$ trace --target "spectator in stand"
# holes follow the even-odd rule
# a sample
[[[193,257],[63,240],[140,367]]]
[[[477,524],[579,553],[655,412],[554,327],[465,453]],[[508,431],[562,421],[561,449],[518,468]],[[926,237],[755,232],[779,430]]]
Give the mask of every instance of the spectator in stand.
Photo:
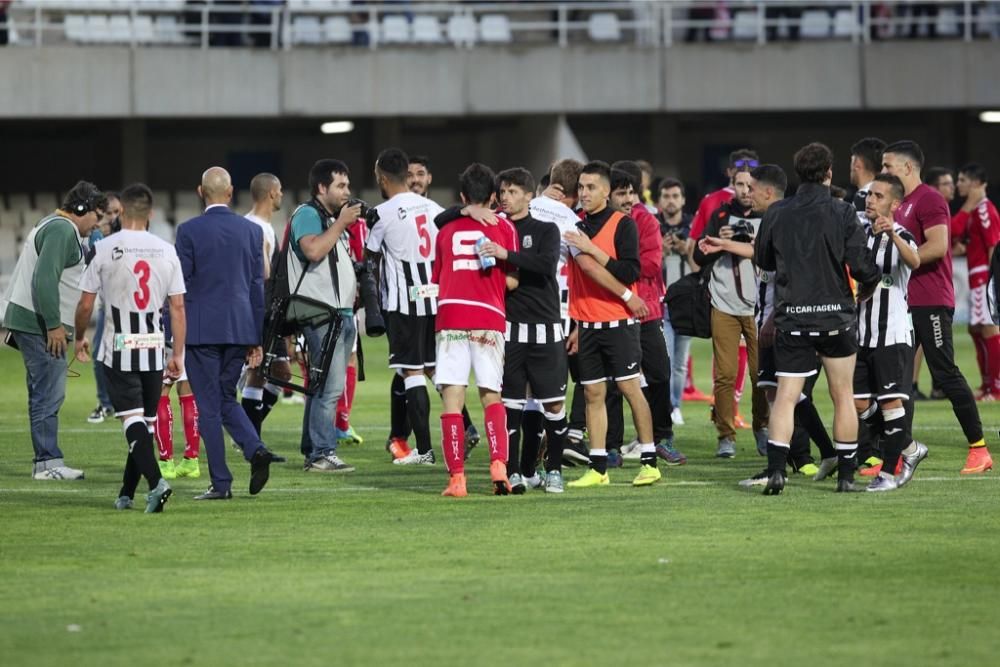
[[[767,41],[771,42],[776,40],[778,36],[778,28],[777,21],[782,18],[788,20],[788,38],[792,41],[798,41],[800,32],[800,24],[802,16],[802,8],[788,5],[768,5],[765,10],[765,15],[768,25],[766,29],[767,37]]]
[[[988,307],[987,288],[989,280],[989,267],[996,246],[1000,239],[1000,217],[996,208],[986,196],[988,178],[985,170],[980,164],[970,163],[959,169],[958,192],[965,200],[959,212],[953,217],[952,230],[962,229],[967,246],[968,282],[971,299],[969,333],[973,340],[982,381],[976,394],[977,400],[1000,400],[1000,328],[994,324]]]

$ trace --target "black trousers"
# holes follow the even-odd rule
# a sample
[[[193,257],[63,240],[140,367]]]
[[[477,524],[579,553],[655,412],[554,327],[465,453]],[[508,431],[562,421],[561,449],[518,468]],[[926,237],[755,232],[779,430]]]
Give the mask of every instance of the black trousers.
[[[952,330],[953,309],[945,307],[910,307],[917,344],[922,345],[926,363],[936,386],[942,390],[952,405],[953,411],[970,445],[983,439],[983,432],[981,420],[972,390],[955,363]]]

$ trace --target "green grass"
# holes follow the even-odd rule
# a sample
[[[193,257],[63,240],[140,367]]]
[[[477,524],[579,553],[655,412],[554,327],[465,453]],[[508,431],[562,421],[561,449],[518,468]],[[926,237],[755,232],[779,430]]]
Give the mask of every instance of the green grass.
[[[645,490],[630,487],[635,465],[613,471],[611,488],[492,498],[482,449],[472,457],[468,500],[443,499],[444,468],[398,469],[381,448],[389,426],[383,341],[367,341],[370,381],[360,385],[353,423],[368,442],[340,453],[359,470],[345,477],[302,473],[297,454],[301,408],[279,405],[265,426],[265,440],[291,460],[274,468],[269,486],[257,498],[247,496],[248,466],[230,453],[237,495],[231,503],[196,503],[189,498],[208,486],[206,465],[201,480],[176,480],[174,496],[163,515],[112,511],[125,452],[121,430],[111,423],[91,427],[84,419],[95,403],[91,376],[70,380],[61,442],[69,463],[86,469],[85,482],[32,482],[22,365],[15,352],[1,351],[0,431],[0,662],[4,665],[590,665],[996,665],[1000,642],[995,621],[1000,598],[997,473],[960,480],[966,446],[947,402],[919,403],[915,432],[932,450],[911,486],[890,495],[835,495],[831,484],[792,479],[784,497],[768,499],[735,484],[761,468],[748,432],[740,433],[738,458],[726,462],[713,458],[715,438],[704,404],[688,404],[676,441],[691,462],[667,472],[664,482]],[[1000,408],[991,404],[981,407],[989,441],[995,446]],[[976,376],[968,335],[955,331],[966,376]],[[707,342],[696,342],[700,388],[708,388]],[[820,411],[829,416],[829,400],[823,396]]]

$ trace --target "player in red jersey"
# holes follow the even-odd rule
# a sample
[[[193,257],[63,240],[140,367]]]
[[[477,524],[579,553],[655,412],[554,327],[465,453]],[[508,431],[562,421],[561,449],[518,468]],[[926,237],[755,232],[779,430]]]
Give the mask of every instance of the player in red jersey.
[[[490,472],[495,495],[507,495],[511,490],[507,475],[508,441],[505,409],[501,401],[501,387],[503,378],[506,322],[505,299],[506,290],[516,287],[517,282],[506,263],[487,256],[487,248],[496,245],[516,252],[519,248],[517,234],[513,225],[504,218],[496,226],[485,226],[469,217],[462,217],[439,230],[431,282],[438,286],[438,310],[436,318],[437,359],[436,380],[443,398],[442,429],[442,450],[451,480],[442,495],[460,497],[467,495],[464,467],[464,425],[462,415],[470,370],[474,371],[484,411],[485,432],[490,455]],[[490,206],[495,193],[495,176],[488,167],[474,162],[460,176],[460,190],[463,203]]]
[[[986,196],[987,176],[985,169],[978,163],[970,163],[959,169],[958,186],[959,194],[966,198],[962,208],[952,219],[952,230],[961,230],[960,236],[966,245],[969,285],[971,301],[969,331],[976,348],[976,355],[983,382],[976,394],[978,400],[1000,400],[1000,328],[994,324],[987,303],[987,285],[989,281],[989,267],[995,247],[1000,240],[1000,214]]]

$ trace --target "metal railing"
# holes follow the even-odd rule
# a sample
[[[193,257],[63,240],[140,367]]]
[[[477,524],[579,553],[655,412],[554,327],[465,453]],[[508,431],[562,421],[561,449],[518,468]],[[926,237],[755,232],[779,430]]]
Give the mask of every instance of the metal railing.
[[[1000,1],[952,0],[915,3],[908,0],[870,0],[803,2],[790,0],[559,2],[504,2],[468,4],[455,2],[369,3],[353,4],[348,0],[285,0],[226,4],[185,2],[181,0],[15,0],[0,24],[15,45],[40,47],[53,44],[124,45],[134,48],[147,45],[228,46],[285,49],[340,45],[366,48],[445,47],[471,48],[477,45],[513,45],[630,44],[645,48],[660,48],[691,41],[767,43],[773,41],[831,39],[859,43],[911,36],[966,40],[1000,38]]]

